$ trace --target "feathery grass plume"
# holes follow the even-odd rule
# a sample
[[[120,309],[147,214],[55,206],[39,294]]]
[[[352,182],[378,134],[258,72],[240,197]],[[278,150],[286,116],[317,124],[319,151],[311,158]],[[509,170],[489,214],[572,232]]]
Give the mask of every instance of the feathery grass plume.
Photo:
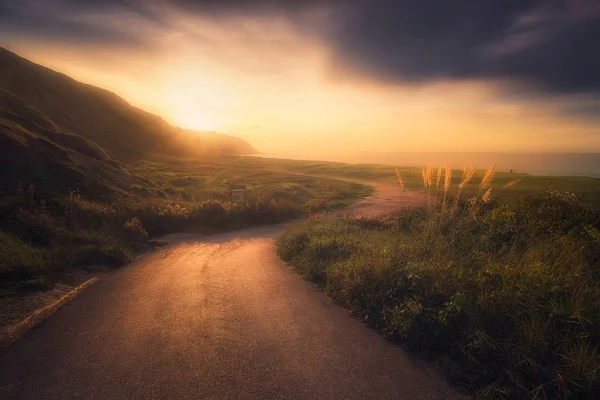
[[[493,180],[496,167],[496,163],[487,170],[480,184],[480,189],[484,189],[490,187]]]
[[[470,182],[474,175],[476,167],[472,166],[468,163],[465,167],[462,180],[459,185],[455,200],[455,203],[451,211],[451,214],[454,215],[458,208],[458,205],[461,193],[464,187]]]
[[[404,182],[400,171],[398,168],[395,168],[396,176],[397,176],[398,182],[402,190],[405,190]]]
[[[470,163],[467,163],[465,166],[465,167],[463,171],[463,175],[462,179],[463,181],[465,177],[469,168],[470,168]]]
[[[520,179],[516,179],[509,182],[500,189],[504,189],[509,188],[513,186],[514,186],[520,182],[522,180]]]
[[[437,197],[441,180],[442,174],[442,166],[440,165],[437,170],[436,183],[435,188],[434,203],[436,206],[437,202]]]
[[[422,168],[422,174],[425,191],[425,193],[427,197],[428,207],[428,211],[431,212],[432,199],[431,196],[431,191],[433,183],[433,170],[430,166]]]
[[[468,163],[463,173],[463,178],[460,184],[459,185],[459,189],[462,189],[470,182],[474,175],[476,169],[475,166],[470,166]]]
[[[422,175],[424,188],[427,199],[428,205],[428,211],[430,202],[429,193],[430,188],[428,184],[427,173],[426,169],[424,166],[422,169]]]
[[[427,167],[426,170],[427,178],[429,187],[431,188],[433,184],[433,168],[429,167]]]
[[[482,197],[482,201],[485,203],[487,203],[491,200],[492,188],[490,187],[484,194]]]
[[[436,193],[438,189],[441,181],[442,173],[442,168],[444,168],[440,165],[437,170],[436,187]]]
[[[446,164],[445,171],[445,175],[444,190],[445,194],[449,189],[451,181],[452,174],[452,170],[450,164]]]
[[[442,214],[444,213],[446,206],[446,200],[450,185],[452,176],[452,170],[450,164],[446,164],[445,168],[444,181],[444,194],[442,206]]]
[[[476,196],[472,199],[472,203],[470,209],[470,213],[476,213],[480,206],[478,201],[479,195],[480,197],[482,191],[488,189],[484,194],[481,199],[485,203],[489,201],[491,197],[491,184],[493,180],[496,167],[496,164],[493,164],[485,173],[481,181],[479,186],[479,190]],[[486,199],[486,195],[488,198]]]

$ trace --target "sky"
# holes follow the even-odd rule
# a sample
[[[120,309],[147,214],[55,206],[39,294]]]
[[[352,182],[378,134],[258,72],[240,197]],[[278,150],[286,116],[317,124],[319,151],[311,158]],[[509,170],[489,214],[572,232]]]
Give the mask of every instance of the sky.
[[[242,137],[262,152],[308,154],[315,152],[372,151],[426,151],[589,152],[600,150],[600,0],[422,0],[295,0],[287,1],[265,0],[0,0],[0,45],[27,58],[91,84],[113,91],[134,105],[161,116],[171,124],[191,129],[216,131]]]

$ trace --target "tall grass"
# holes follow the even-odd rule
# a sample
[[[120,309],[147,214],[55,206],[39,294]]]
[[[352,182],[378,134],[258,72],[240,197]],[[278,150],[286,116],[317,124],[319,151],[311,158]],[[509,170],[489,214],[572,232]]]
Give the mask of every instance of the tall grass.
[[[442,206],[441,211],[443,215],[446,212],[447,208],[446,203],[448,198],[448,194],[450,187],[452,176],[452,170],[450,164],[446,164],[444,176],[444,193]]]
[[[51,197],[39,192],[33,185],[19,184],[14,193],[0,197],[0,293],[18,293],[23,290],[35,290],[50,287],[55,279],[73,268],[85,268],[97,265],[116,266],[128,262],[146,241],[150,237],[179,231],[212,232],[280,221],[321,212],[335,206],[339,197],[346,195],[337,187],[326,188],[329,198],[315,197],[304,200],[286,196],[287,192],[248,190],[245,201],[237,202],[210,199],[202,201],[184,200],[180,197],[175,198],[131,196],[117,194],[109,202],[93,201],[85,197],[77,190],[69,190],[63,197]],[[299,190],[292,186],[289,190]]]
[[[395,168],[395,171],[397,179],[401,189],[402,189],[404,192],[405,188],[404,180],[400,171],[398,168]]]
[[[496,167],[488,168],[480,181],[474,182],[475,168],[466,167],[456,187],[451,187],[452,168],[445,166],[443,183],[444,196],[436,203],[438,172],[421,171],[424,188],[433,197],[428,207],[381,218],[354,217],[314,219],[291,228],[277,241],[280,256],[308,278],[320,283],[331,297],[385,335],[438,362],[455,382],[471,390],[478,399],[546,399],[595,398],[600,388],[600,209],[579,202],[574,194],[555,191],[542,192],[533,197],[500,203],[493,199],[491,190]],[[516,179],[500,189],[514,187]]]
[[[434,200],[434,204],[437,204],[437,196],[439,191],[439,187],[441,182],[442,174],[442,166],[441,166],[437,168],[435,191]]]

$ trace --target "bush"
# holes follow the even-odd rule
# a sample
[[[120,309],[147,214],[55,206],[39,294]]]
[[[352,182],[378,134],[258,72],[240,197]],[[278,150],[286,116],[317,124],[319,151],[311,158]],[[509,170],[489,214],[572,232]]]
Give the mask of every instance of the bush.
[[[0,199],[0,246],[0,278],[4,288],[24,287],[35,288],[48,287],[57,276],[70,269],[92,265],[116,266],[130,261],[139,245],[151,237],[184,230],[205,232],[242,227],[251,224],[276,222],[301,215],[300,206],[290,199],[283,197],[272,198],[265,195],[253,198],[244,203],[235,203],[213,199],[200,202],[166,199],[159,197],[148,198],[119,195],[107,202],[89,201],[77,190],[69,190],[64,197],[45,198],[34,186],[20,184],[14,196],[6,196]],[[142,188],[132,188],[140,193]]]
[[[125,223],[125,227],[131,235],[131,240],[136,241],[141,241],[148,238],[148,232],[145,230],[140,221],[137,217],[135,217]]]
[[[115,243],[108,243],[101,245],[84,245],[74,249],[74,253],[70,256],[71,262],[74,267],[101,265],[110,266],[119,266],[131,261],[133,258],[133,254],[132,250],[123,244]]]
[[[6,283],[21,280],[31,280],[37,278],[43,271],[46,266],[46,261],[41,251],[37,248],[29,244],[18,238],[6,233],[0,232],[0,281]]]
[[[432,219],[431,213],[418,210],[391,218],[348,217],[335,219],[318,219],[298,224],[283,235],[278,242],[279,255],[307,277],[321,284],[333,299],[391,338],[438,361],[455,381],[470,388],[481,398],[547,398],[588,397],[600,391],[600,299],[598,229],[600,225],[600,211],[579,205],[573,196],[550,191],[534,198],[500,205],[489,204],[474,212],[468,203],[462,205],[468,212],[457,211],[453,220]]]

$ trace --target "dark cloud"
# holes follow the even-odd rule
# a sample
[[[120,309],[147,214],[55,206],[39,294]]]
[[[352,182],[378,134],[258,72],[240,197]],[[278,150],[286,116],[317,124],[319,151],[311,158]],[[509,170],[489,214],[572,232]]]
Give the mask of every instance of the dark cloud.
[[[75,4],[59,0],[48,0],[44,2],[32,0],[24,0],[20,2],[12,2],[8,0],[0,0],[0,33],[9,33],[14,36],[33,37],[37,39],[89,44],[102,43],[118,43],[123,45],[142,46],[143,42],[131,32],[116,30],[112,27],[99,24],[89,24],[89,22],[69,18],[77,11],[106,10],[97,3],[90,1],[79,1]],[[98,2],[106,7],[109,3]]]
[[[252,14],[264,12],[272,13],[273,12],[302,13],[306,10],[321,6],[330,6],[338,4],[343,4],[345,0],[246,0],[204,0],[200,1],[188,0],[172,0],[168,3],[190,10],[203,12],[227,14],[233,13],[240,14]]]
[[[541,92],[562,94],[585,93],[600,95],[600,0],[309,0],[166,0],[150,3],[140,0],[20,0],[0,0],[0,26],[47,35],[83,40],[132,41],[137,39],[127,33],[61,20],[56,13],[37,14],[30,12],[44,4],[56,4],[64,13],[89,10],[109,10],[134,13],[161,25],[160,4],[168,5],[190,13],[218,16],[234,14],[251,16],[262,13],[282,13],[294,23],[329,42],[337,64],[380,80],[395,82],[425,82],[438,79],[510,79],[524,92],[533,88]],[[307,24],[303,17],[305,13],[319,7],[330,8],[329,18],[318,26]]]
[[[404,81],[425,81],[441,78],[459,79],[478,78],[512,78],[543,90],[564,93],[592,92],[600,94],[600,5],[597,0],[562,1],[544,0],[438,0],[432,1],[388,0],[356,1],[349,2],[338,15],[330,34],[330,40],[339,61],[382,79]]]
[[[600,98],[584,98],[577,101],[572,101],[560,104],[558,111],[559,114],[564,116],[571,117],[580,118],[597,123],[600,123]]]

